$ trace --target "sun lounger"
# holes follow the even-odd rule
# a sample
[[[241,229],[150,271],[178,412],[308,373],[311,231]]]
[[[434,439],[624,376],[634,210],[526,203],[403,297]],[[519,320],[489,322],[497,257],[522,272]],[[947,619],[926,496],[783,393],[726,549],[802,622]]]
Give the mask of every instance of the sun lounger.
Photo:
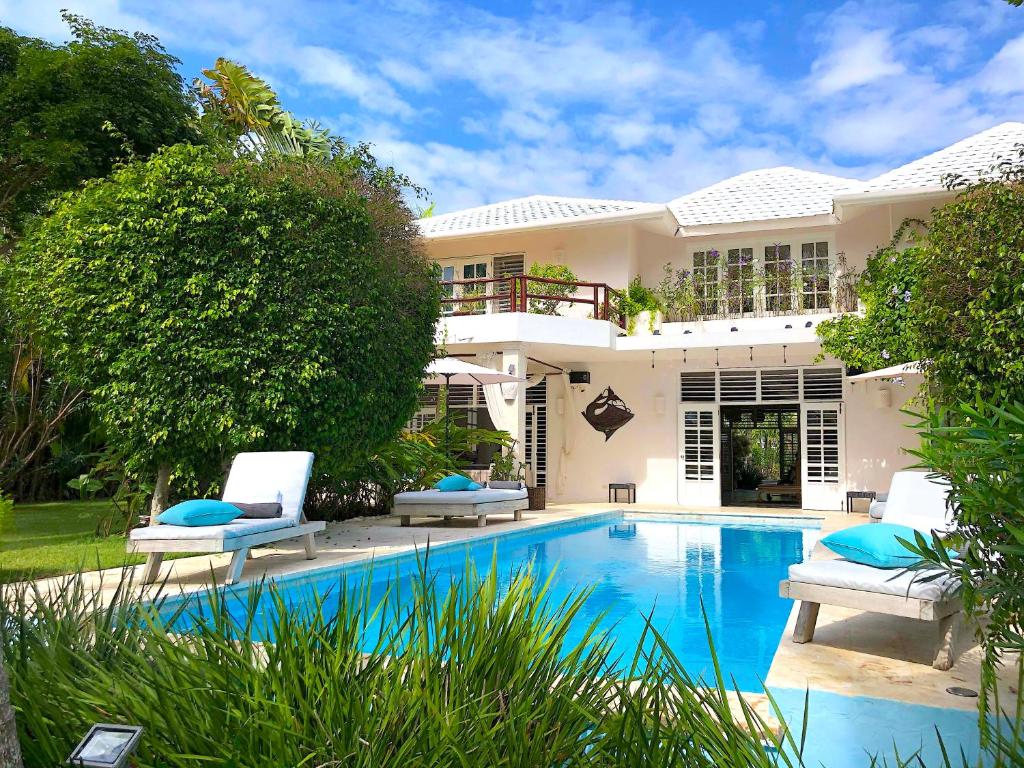
[[[307,559],[316,558],[314,534],[325,529],[324,521],[308,522],[303,513],[303,503],[314,457],[310,452],[280,452],[241,453],[235,457],[222,496],[223,501],[245,503],[276,502],[282,505],[282,517],[266,519],[239,518],[224,525],[195,527],[159,524],[132,530],[128,544],[128,552],[144,552],[148,554],[143,577],[144,583],[151,583],[157,578],[163,555],[170,552],[188,552],[207,553],[234,552],[224,583],[233,585],[241,576],[245,560],[252,546],[302,537]]]
[[[789,578],[780,583],[780,596],[801,601],[793,638],[796,643],[810,642],[813,638],[819,607],[824,604],[939,623],[939,638],[933,666],[941,670],[949,669],[955,661],[955,636],[961,613],[961,603],[955,594],[956,580],[936,571],[901,571],[897,569],[881,569],[840,559],[807,561],[790,567]],[[934,482],[923,472],[902,471],[894,474],[882,517],[884,522],[909,526],[928,535],[933,531],[941,533],[951,529],[946,499],[949,489],[948,483]],[[929,574],[939,575],[934,581],[922,581],[922,577]]]
[[[515,521],[522,520],[522,511],[529,508],[527,489],[500,489],[484,488],[476,491],[465,491],[443,492],[435,489],[400,493],[395,496],[392,516],[401,517],[401,526],[409,526],[413,517],[442,517],[447,521],[460,517],[476,517],[478,527],[485,527],[488,515],[512,513]]]

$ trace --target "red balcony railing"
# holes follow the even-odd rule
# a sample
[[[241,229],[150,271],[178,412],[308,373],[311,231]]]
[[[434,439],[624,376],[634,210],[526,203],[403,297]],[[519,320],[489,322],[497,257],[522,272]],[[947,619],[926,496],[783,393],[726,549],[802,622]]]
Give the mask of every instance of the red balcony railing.
[[[618,310],[612,297],[621,297],[620,293],[604,283],[569,281],[524,275],[512,275],[504,277],[441,281],[441,286],[450,288],[451,295],[441,298],[443,306],[452,308],[446,314],[455,316],[501,312],[532,312],[542,314],[561,314],[561,305],[590,305],[593,319],[607,320],[625,328],[625,318]]]

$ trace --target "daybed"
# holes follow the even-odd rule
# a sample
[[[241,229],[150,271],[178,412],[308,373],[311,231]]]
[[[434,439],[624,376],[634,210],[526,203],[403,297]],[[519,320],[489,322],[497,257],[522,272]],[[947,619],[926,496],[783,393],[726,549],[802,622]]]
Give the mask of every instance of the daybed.
[[[792,640],[798,644],[812,641],[820,605],[825,604],[928,621],[937,621],[939,629],[938,645],[933,664],[936,669],[948,670],[955,661],[955,634],[960,618],[961,604],[954,592],[956,580],[944,575],[930,581],[921,581],[924,575],[935,572],[882,569],[842,559],[810,561],[790,566],[788,579],[780,582],[780,596],[801,601]],[[909,526],[929,536],[934,531],[941,533],[951,529],[946,501],[949,483],[930,479],[924,472],[902,471],[894,474],[882,517],[883,522]]]
[[[442,517],[446,522],[458,517],[476,517],[478,527],[485,527],[488,515],[512,513],[515,521],[522,520],[522,511],[529,508],[528,493],[524,487],[516,489],[485,488],[467,491],[440,491],[435,489],[400,493],[395,496],[392,516],[401,517],[401,526],[409,526],[413,517]]]
[[[265,519],[238,518],[227,524],[210,526],[153,525],[132,530],[128,544],[128,552],[148,552],[143,578],[144,583],[151,583],[157,578],[163,555],[169,552],[234,553],[224,583],[231,585],[239,580],[251,546],[302,537],[307,559],[316,558],[314,534],[325,529],[324,521],[307,522],[303,513],[303,503],[314,457],[310,452],[242,452],[235,457],[221,497],[226,502],[253,503],[269,502],[282,504],[281,517]]]

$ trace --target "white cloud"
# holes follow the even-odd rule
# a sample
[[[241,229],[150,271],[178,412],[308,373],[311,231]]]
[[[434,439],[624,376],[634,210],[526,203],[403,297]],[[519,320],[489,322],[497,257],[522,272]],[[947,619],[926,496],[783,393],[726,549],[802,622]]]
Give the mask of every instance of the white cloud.
[[[305,46],[295,52],[295,68],[303,81],[310,84],[326,86],[353,98],[366,108],[382,113],[410,117],[413,113],[412,107],[401,98],[386,80],[372,75],[357,67],[346,57],[337,51],[317,46]]]
[[[980,88],[988,93],[999,94],[1024,93],[1024,34],[1005,44],[981,72],[978,79]]]
[[[900,77],[906,71],[904,66],[894,59],[892,36],[888,30],[877,30],[861,32],[844,27],[841,34],[849,34],[853,39],[837,39],[839,34],[831,40],[832,46],[812,64],[811,78],[817,93],[826,96],[834,96],[849,89],[870,84],[884,78]]]

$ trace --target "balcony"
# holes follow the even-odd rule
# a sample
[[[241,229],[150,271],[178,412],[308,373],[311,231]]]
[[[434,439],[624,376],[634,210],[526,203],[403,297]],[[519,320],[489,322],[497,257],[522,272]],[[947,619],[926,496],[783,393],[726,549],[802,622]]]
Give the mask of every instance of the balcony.
[[[604,283],[568,281],[519,274],[501,277],[441,281],[443,296],[441,300],[445,318],[502,313],[527,313],[551,316],[569,316],[581,319],[607,320],[621,328],[626,328],[626,319],[617,306],[622,294]]]

